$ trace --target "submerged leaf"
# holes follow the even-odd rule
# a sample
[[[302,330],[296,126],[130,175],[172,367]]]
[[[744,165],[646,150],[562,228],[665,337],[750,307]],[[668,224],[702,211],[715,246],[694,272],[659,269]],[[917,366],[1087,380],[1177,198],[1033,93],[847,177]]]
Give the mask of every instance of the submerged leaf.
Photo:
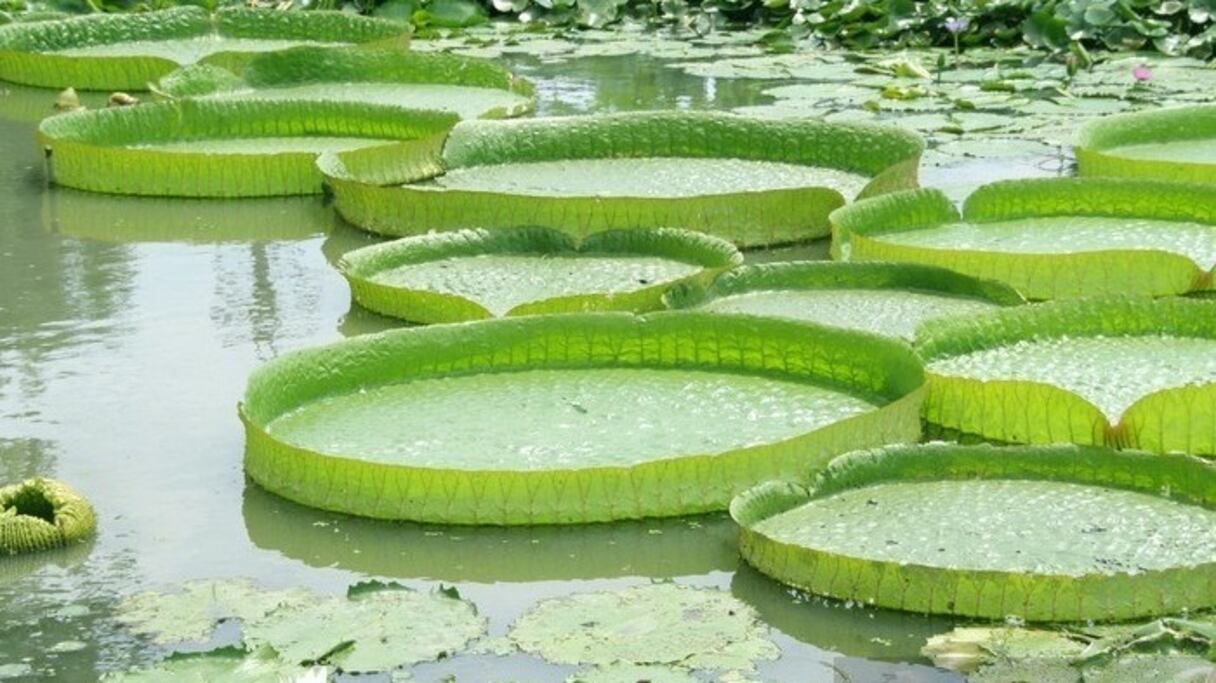
[[[107,674],[101,679],[102,683],[159,683],[166,680],[175,683],[325,683],[328,679],[328,669],[321,667],[301,667],[286,663],[277,658],[272,650],[264,648],[252,653],[234,648],[224,648],[202,653],[174,654],[152,667],[121,673]]]
[[[135,633],[152,636],[155,642],[164,644],[203,641],[209,638],[218,622],[235,619],[247,624],[284,605],[302,605],[316,600],[318,596],[304,589],[292,589],[281,591],[269,591],[261,588],[248,579],[193,580],[182,585],[180,591],[170,593],[148,592],[128,598],[119,604],[117,619]]]

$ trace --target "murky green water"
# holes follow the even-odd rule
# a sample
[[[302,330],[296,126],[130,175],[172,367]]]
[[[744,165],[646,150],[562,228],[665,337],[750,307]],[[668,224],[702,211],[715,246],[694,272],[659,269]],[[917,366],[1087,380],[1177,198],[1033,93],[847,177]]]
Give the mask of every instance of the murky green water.
[[[760,611],[784,651],[781,660],[763,666],[759,673],[777,681],[842,681],[830,666],[858,681],[946,681],[958,678],[927,666],[916,654],[925,637],[949,628],[946,620],[835,604],[795,594],[742,565],[736,553],[734,526],[723,517],[550,529],[446,529],[354,519],[295,506],[246,483],[242,470],[243,436],[234,408],[252,368],[284,351],[392,327],[396,323],[351,307],[348,290],[331,261],[372,239],[343,224],[316,198],[217,202],[103,197],[45,187],[32,122],[50,107],[54,92],[0,88],[0,174],[0,481],[40,474],[58,477],[79,488],[96,506],[101,527],[92,545],[25,559],[0,559],[0,664],[25,663],[37,674],[24,680],[92,681],[99,672],[155,659],[163,652],[126,634],[109,616],[120,596],[193,578],[248,576],[272,587],[301,585],[334,592],[366,576],[390,577],[419,588],[453,583],[488,616],[495,635],[540,598],[663,578],[725,588]],[[758,82],[691,76],[645,56],[582,57],[557,65],[519,59],[514,66],[538,84],[541,115],[646,108],[765,105]],[[572,670],[518,655],[502,660],[472,654],[415,669],[417,680],[560,681]],[[973,186],[1013,168],[1038,168],[1040,159],[1024,159],[928,173],[953,187]],[[824,244],[750,255],[751,260],[824,256]],[[51,646],[78,639],[86,648],[56,655]]]

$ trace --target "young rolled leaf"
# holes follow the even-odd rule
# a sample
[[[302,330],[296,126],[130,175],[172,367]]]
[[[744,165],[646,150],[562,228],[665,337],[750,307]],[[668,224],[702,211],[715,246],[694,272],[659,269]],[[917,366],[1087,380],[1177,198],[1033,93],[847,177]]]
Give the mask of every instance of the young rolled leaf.
[[[1208,104],[1164,109],[1095,118],[1081,128],[1074,148],[1080,175],[1155,179],[1186,183],[1216,184],[1216,105]]]
[[[317,155],[327,150],[369,147],[444,134],[458,119],[455,114],[344,102],[186,99],[178,101],[66,114],[45,119],[39,128],[39,140],[48,151],[49,175],[56,184],[91,191],[121,194],[192,197],[245,197],[314,194],[321,192],[322,177],[315,165]]]
[[[915,347],[926,363],[929,388],[924,415],[930,425],[1007,443],[1070,443],[1216,456],[1216,315],[1216,302],[1208,300],[1111,298],[1077,300],[1006,309],[973,319],[935,321],[922,327]]]
[[[241,99],[330,100],[387,104],[411,108],[446,111],[458,114],[463,118],[503,118],[517,116],[531,111],[535,103],[532,86],[495,62],[475,58],[439,53],[306,46],[256,55],[237,75],[208,65],[191,66],[169,75],[162,80],[158,90],[177,96],[206,96]]]
[[[183,65],[200,62],[236,68],[256,53],[309,44],[407,44],[410,28],[408,24],[338,12],[292,12],[236,7],[223,8],[211,14],[199,7],[182,7],[145,13],[97,14],[53,21],[11,24],[0,28],[0,80],[43,87],[72,87],[82,90],[141,90]]]
[[[1000,306],[1024,303],[1022,297],[1010,287],[994,281],[981,280],[936,267],[893,263],[847,263],[807,261],[748,265],[724,274],[705,290],[690,285],[675,288],[665,299],[672,308],[694,308],[721,313],[757,315],[807,321],[911,341],[918,327],[925,321],[945,316],[970,315],[991,311]]]
[[[717,274],[742,262],[742,255],[729,242],[698,233],[669,229],[649,229],[596,233],[579,243],[557,229],[532,227],[491,230],[467,230],[416,236],[355,250],[343,256],[338,268],[349,281],[354,301],[374,312],[419,323],[457,322],[503,316],[606,310],[620,310],[640,313],[662,308],[662,295],[672,286],[682,283],[708,284]]]
[[[806,488],[786,482],[767,482],[734,499],[730,512],[741,526],[740,551],[746,561],[773,578],[820,595],[896,609],[992,619],[1014,616],[1031,621],[1121,620],[1216,606],[1216,478],[1209,463],[1190,457],[1069,446],[1005,448],[932,444],[849,454],[836,459]]]
[[[882,260],[942,266],[971,276],[999,280],[1012,286],[1029,299],[1040,300],[1107,294],[1169,296],[1211,288],[1216,264],[1216,194],[1203,186],[1123,179],[1082,178],[1002,181],[981,187],[968,198],[961,214],[939,190],[925,189],[887,195],[845,207],[833,213],[833,254],[853,261]]]
[[[47,550],[60,547],[83,540],[93,534],[96,524],[92,507],[81,495],[67,485],[50,479],[37,478],[0,488],[0,556]]]
[[[916,135],[891,127],[826,123],[815,120],[766,120],[713,112],[641,112],[509,121],[466,121],[456,126],[445,146],[403,148],[395,155],[370,158],[360,152],[331,154],[320,161],[334,192],[339,212],[354,224],[376,233],[399,236],[464,228],[538,226],[557,227],[579,236],[611,229],[670,227],[698,230],[747,246],[796,242],[828,234],[827,213],[853,199],[916,186],[916,168],[924,144]]]
[[[640,317],[615,313],[533,316],[390,331],[283,356],[252,374],[241,410],[247,435],[246,471],[261,487],[305,505],[371,517],[465,524],[572,523],[697,513],[724,509],[732,495],[766,478],[805,475],[851,447],[918,439],[923,372],[918,361],[905,345],[868,335],[777,320],[677,311]]]

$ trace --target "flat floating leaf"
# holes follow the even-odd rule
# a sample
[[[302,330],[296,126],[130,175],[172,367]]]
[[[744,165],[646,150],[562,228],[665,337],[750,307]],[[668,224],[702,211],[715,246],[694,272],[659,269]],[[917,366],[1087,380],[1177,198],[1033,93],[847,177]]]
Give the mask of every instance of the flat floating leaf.
[[[171,644],[209,640],[218,622],[234,619],[247,623],[263,617],[271,611],[284,605],[295,605],[313,602],[318,597],[308,591],[298,589],[270,592],[245,579],[191,581],[183,584],[180,591],[171,593],[149,592],[136,595],[126,599],[119,606],[117,619],[135,633],[152,636],[154,641],[161,644]]]
[[[1155,300],[1114,298],[1077,300],[1004,310],[967,320],[940,320],[923,326],[917,344],[931,379],[924,417],[933,425],[1002,442],[1019,443],[1073,443],[1137,448],[1158,452],[1180,451],[1198,455],[1216,455],[1216,436],[1211,429],[1216,410],[1216,301],[1169,299]]]
[[[824,596],[905,610],[991,618],[1013,615],[1032,621],[1120,620],[1216,605],[1216,589],[1210,580],[1216,567],[1216,492],[1210,464],[1190,457],[1058,446],[995,448],[934,444],[849,454],[834,460],[807,490],[781,481],[763,484],[736,498],[730,511],[741,527],[741,553],[749,563],[778,580]]]
[[[947,316],[972,315],[1023,302],[1021,296],[1010,288],[997,282],[979,280],[939,268],[906,264],[866,263],[833,263],[807,261],[743,266],[720,277],[704,292],[685,287],[668,295],[669,303],[676,308],[695,307],[719,313],[743,314],[799,320],[861,331],[911,341],[918,327],[927,320]]]
[[[151,667],[127,672],[107,674],[101,678],[101,683],[157,683],[169,680],[180,683],[327,683],[329,670],[324,667],[302,667],[280,661],[273,651],[265,648],[251,654],[233,647],[201,653],[175,654]]]
[[[493,230],[469,230],[412,237],[360,249],[346,254],[338,266],[350,283],[354,299],[369,310],[419,323],[453,322],[509,315],[606,310],[641,312],[662,308],[662,294],[677,283],[707,283],[718,273],[742,262],[742,255],[728,242],[694,232],[666,229],[645,229],[599,233],[577,244],[562,232],[543,227]]]
[[[36,478],[0,488],[0,563],[4,560],[3,556],[48,550],[84,540],[94,534],[96,522],[92,507],[78,492],[61,482],[42,478]]]
[[[100,14],[50,21],[12,25],[0,33],[0,79],[34,86],[96,90],[141,90],[182,65],[201,61],[221,65],[238,65],[256,53],[308,44],[405,43],[411,27],[401,22],[357,16],[341,12],[286,12],[247,8],[223,8],[212,14],[198,7],[181,7],[167,10],[140,13]]]
[[[337,101],[391,105],[413,109],[447,111],[465,118],[503,118],[528,113],[534,106],[533,87],[494,62],[478,59],[438,53],[340,48],[301,47],[257,55],[236,75],[227,72],[215,73],[213,66],[190,67],[162,79],[160,90],[179,96],[208,96],[229,99],[310,100]]]
[[[1216,106],[1210,104],[1154,110],[1100,118],[1087,123],[1078,134],[1075,149],[1081,176],[1117,176],[1140,179],[1148,178],[1190,183],[1216,184]]]
[[[832,213],[835,254],[855,261],[884,260],[941,266],[973,276],[1004,281],[1029,298],[1038,300],[1103,294],[1176,295],[1211,287],[1216,258],[1216,195],[1202,186],[1119,179],[1088,179],[1010,180],[983,186],[968,198],[961,216],[939,190],[925,190],[897,193],[858,203]]]
[[[696,677],[688,669],[667,666],[615,664],[581,671],[567,679],[567,683],[638,683],[643,680],[652,683],[699,683],[702,679]]]
[[[445,146],[412,146],[393,156],[357,152],[326,156],[321,163],[333,188],[338,209],[351,222],[374,232],[402,236],[436,230],[539,225],[559,228],[581,236],[602,230],[653,227],[697,229],[748,246],[805,240],[827,234],[827,214],[847,200],[915,186],[917,162],[924,145],[916,135],[898,129],[857,124],[833,124],[811,119],[779,121],[708,112],[642,112],[636,113],[508,121],[465,121],[455,127]]]
[[[288,355],[252,375],[242,410],[247,428],[246,468],[253,479],[271,491],[308,505],[368,516],[454,523],[563,523],[688,514],[723,509],[734,494],[764,478],[806,473],[847,448],[916,438],[921,367],[905,345],[875,337],[785,321],[682,312],[639,317],[610,313],[534,316],[394,331]]]
[[[245,626],[244,639],[251,646],[272,648],[285,661],[297,663],[323,662],[346,672],[380,672],[436,659],[460,650],[485,632],[487,620],[479,615],[472,604],[441,592],[418,592],[393,585],[374,584],[366,586],[354,585],[347,598],[328,598],[308,603],[286,604]]]
[[[760,661],[776,659],[780,652],[751,608],[723,591],[668,584],[656,584],[615,591],[577,594],[545,600],[515,622],[507,636],[518,648],[556,663],[618,667],[631,664],[674,665],[690,669],[748,670]]]
[[[1150,681],[1157,683],[1206,683],[1216,676],[1216,663],[1196,655],[1164,654],[1160,655],[1140,655],[1120,658],[1108,665],[1086,670],[1084,678],[1085,683],[1138,683]]]
[[[39,140],[49,150],[51,178],[60,185],[97,192],[142,195],[208,197],[236,197],[314,194],[321,192],[321,176],[315,165],[317,155],[326,151],[367,147],[443,134],[458,118],[452,113],[408,110],[390,106],[335,102],[188,99],[180,101],[65,114],[44,120],[39,129]]]

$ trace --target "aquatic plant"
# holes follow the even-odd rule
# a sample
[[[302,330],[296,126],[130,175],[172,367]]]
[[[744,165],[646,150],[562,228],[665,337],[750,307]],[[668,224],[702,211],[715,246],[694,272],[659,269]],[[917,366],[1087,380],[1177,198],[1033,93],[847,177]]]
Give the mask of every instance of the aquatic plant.
[[[1155,179],[1191,183],[1216,184],[1216,105],[1196,105],[1183,107],[1159,109],[1096,119],[1085,124],[1080,130],[1075,147],[1079,173],[1083,176],[1114,176],[1138,179]]]
[[[36,478],[0,488],[0,562],[5,561],[3,556],[48,550],[81,541],[94,533],[96,522],[92,507],[80,494],[65,484],[49,479]]]

